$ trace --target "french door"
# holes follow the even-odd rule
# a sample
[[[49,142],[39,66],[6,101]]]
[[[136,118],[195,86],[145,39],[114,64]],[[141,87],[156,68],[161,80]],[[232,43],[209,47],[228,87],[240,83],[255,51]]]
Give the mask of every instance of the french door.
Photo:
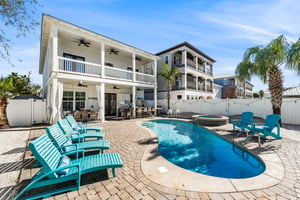
[[[105,116],[116,116],[117,112],[116,111],[116,104],[117,100],[116,96],[117,97],[115,93],[105,93]]]

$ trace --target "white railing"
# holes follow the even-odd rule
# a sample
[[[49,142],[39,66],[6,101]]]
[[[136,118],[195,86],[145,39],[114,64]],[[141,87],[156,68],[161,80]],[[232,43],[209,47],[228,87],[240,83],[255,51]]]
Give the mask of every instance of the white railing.
[[[59,59],[59,70],[82,74],[98,75],[101,76],[102,66],[99,64],[76,60],[62,57],[58,57]],[[114,78],[122,80],[133,81],[133,77],[134,75],[132,71],[123,69],[116,67],[104,66],[104,76],[102,77],[110,78]],[[135,72],[136,80],[136,82],[151,83],[155,83],[156,77],[153,75],[146,74],[137,72]]]
[[[155,83],[155,76],[153,75],[145,74],[136,72],[136,81],[139,82],[151,83]]]
[[[133,75],[132,71],[130,71],[114,67],[111,67],[105,66],[105,76],[107,77],[120,79],[127,80],[133,80]]]
[[[208,115],[223,115],[227,116],[234,115],[240,115],[242,112],[249,111],[254,112],[254,116],[264,118],[269,114],[272,114],[272,107],[270,99],[266,99],[211,99],[189,100],[171,100],[170,106],[172,110],[180,109],[181,112],[189,112],[200,113]],[[300,107],[300,98],[284,98],[281,110],[281,117],[283,123],[292,124],[300,124],[300,112],[295,112],[295,109]],[[157,104],[163,107],[164,111],[167,111],[167,100],[158,100]]]
[[[82,61],[72,59],[61,57],[59,57],[59,69],[65,71],[88,74],[99,75],[101,76],[101,65],[93,63]]]

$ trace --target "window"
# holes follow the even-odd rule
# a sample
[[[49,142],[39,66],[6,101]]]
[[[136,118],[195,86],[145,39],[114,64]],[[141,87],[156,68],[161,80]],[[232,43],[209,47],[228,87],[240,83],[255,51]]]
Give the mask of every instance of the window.
[[[64,63],[64,70],[69,71],[84,73],[85,71],[85,65],[81,63],[66,60]],[[75,60],[81,61],[85,61],[85,58],[83,57],[78,56],[65,53],[64,52],[63,57]]]
[[[85,108],[85,92],[75,92],[75,106],[76,110],[79,110]]]
[[[62,106],[63,111],[72,111],[73,109],[73,92],[68,91],[64,91],[63,93],[63,97]]]
[[[179,100],[182,99],[182,95],[177,95],[177,99]]]
[[[164,57],[165,59],[164,60],[165,64],[166,64],[170,63],[168,61],[170,60],[168,58],[170,57],[166,56]]]
[[[223,84],[224,86],[228,84],[227,79],[223,79]]]
[[[63,98],[62,107],[63,111],[68,111],[79,110],[83,108],[85,108],[85,104],[86,98],[85,92],[71,91],[64,91],[63,94]]]

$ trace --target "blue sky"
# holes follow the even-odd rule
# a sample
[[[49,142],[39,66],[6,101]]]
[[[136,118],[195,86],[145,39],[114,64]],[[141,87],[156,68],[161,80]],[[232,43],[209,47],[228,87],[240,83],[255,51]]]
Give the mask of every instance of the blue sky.
[[[233,74],[237,64],[241,61],[243,54],[247,48],[258,45],[263,45],[283,33],[289,41],[296,41],[300,35],[300,3],[296,0],[270,0],[266,1],[256,0],[174,0],[170,1],[158,0],[149,1],[117,0],[40,0],[39,3],[43,6],[38,8],[35,18],[40,21],[43,12],[77,25],[152,53],[156,53],[184,41],[188,42],[216,60],[214,67],[214,74]],[[0,74],[5,76],[13,71],[22,74],[27,74],[30,70],[33,83],[42,84],[42,75],[38,74],[39,47],[40,27],[37,27],[35,35],[30,35],[25,38],[15,39],[13,32],[9,32],[14,45],[10,55],[15,67],[11,67],[8,63],[0,60]],[[284,87],[300,86],[300,78],[295,72],[284,70]],[[254,91],[268,88],[254,76],[251,81],[254,86]]]

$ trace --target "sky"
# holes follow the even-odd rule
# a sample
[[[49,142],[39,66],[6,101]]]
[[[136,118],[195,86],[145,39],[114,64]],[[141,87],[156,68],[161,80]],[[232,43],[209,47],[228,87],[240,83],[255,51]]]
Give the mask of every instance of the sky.
[[[270,0],[266,1],[256,0],[175,0],[170,1],[162,0],[143,1],[130,0],[40,0],[34,18],[41,23],[42,13],[47,14],[106,36],[154,54],[170,47],[186,41],[217,61],[214,65],[214,74],[234,74],[235,68],[242,59],[246,49],[257,45],[265,45],[272,40],[283,34],[289,41],[294,42],[300,37],[300,5],[299,0]],[[13,43],[10,57],[15,67],[0,59],[0,75],[5,76],[14,72],[24,75],[30,74],[32,82],[42,85],[42,75],[39,74],[40,26],[38,26],[33,34],[29,34],[24,38],[16,38],[13,30],[7,29],[7,34]],[[285,70],[283,65],[284,87],[300,86],[300,77],[293,71]],[[254,91],[265,90],[269,88],[256,77],[252,77],[251,82],[254,86]]]

